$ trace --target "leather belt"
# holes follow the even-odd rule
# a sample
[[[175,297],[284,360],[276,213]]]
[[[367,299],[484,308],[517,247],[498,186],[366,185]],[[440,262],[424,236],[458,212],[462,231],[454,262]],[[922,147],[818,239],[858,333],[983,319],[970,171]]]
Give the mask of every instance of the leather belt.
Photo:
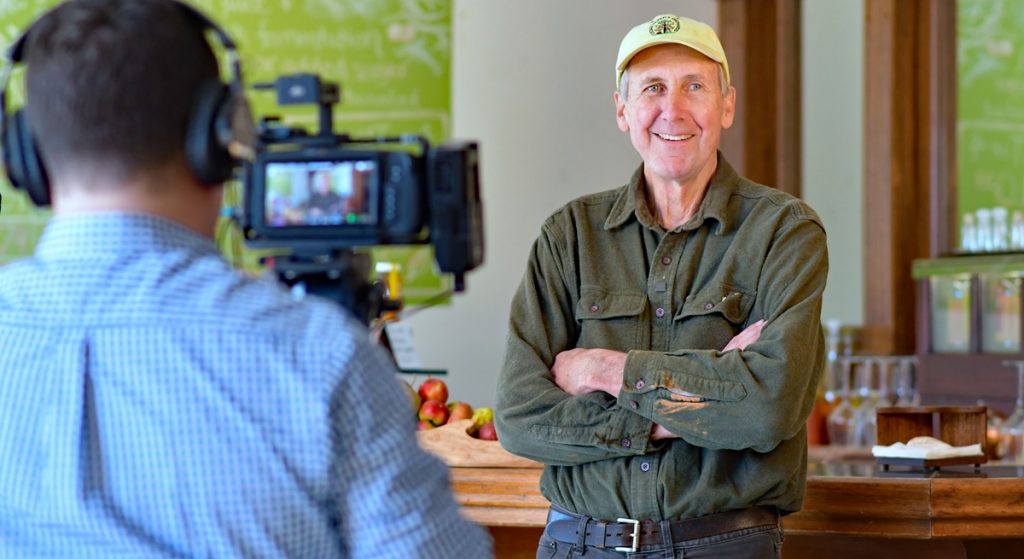
[[[684,520],[670,521],[671,539],[675,543],[714,536],[739,530],[762,526],[778,526],[779,515],[776,508],[757,506]],[[587,518],[583,543],[588,546],[603,548],[617,548],[623,551],[635,551],[643,546],[664,544],[665,540],[662,530],[663,523],[652,520],[639,521],[621,518],[616,522]],[[547,535],[553,539],[567,543],[579,543],[578,529],[583,523],[584,517],[553,507],[548,514]]]

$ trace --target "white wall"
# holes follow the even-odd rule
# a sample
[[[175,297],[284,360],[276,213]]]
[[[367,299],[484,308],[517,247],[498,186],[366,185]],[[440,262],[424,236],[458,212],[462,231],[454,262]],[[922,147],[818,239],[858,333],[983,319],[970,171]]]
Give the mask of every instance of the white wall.
[[[830,257],[830,272],[823,302],[823,318],[838,318],[845,324],[863,325],[864,300],[862,210],[863,205],[864,25],[864,0],[815,0],[802,2],[802,65],[803,75],[802,98],[802,179],[803,197],[818,212],[826,227]]]
[[[638,3],[615,0],[454,0],[453,121],[454,137],[479,139],[487,250],[485,266],[467,276],[467,292],[455,297],[451,307],[426,310],[408,319],[423,366],[448,369],[451,398],[468,401],[475,406],[492,406],[503,355],[511,299],[521,277],[529,251],[544,218],[573,197],[625,184],[640,159],[615,124],[613,100],[615,58],[620,40],[631,27],[662,13],[675,13],[717,25],[717,6],[714,0],[646,0]]]

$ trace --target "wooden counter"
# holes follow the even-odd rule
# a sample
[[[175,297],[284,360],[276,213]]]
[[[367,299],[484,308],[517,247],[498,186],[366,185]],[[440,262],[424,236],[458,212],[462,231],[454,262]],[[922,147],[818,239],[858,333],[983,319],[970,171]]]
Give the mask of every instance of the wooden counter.
[[[790,558],[827,556],[831,559],[861,558],[870,553],[870,559],[929,557],[1024,557],[1024,466],[984,466],[978,474],[969,467],[950,467],[934,473],[882,472],[874,463],[811,465],[803,510],[782,519],[786,537],[783,556]],[[540,468],[451,468],[453,490],[467,517],[490,528],[500,558],[534,557],[547,512],[547,502],[538,492]]]

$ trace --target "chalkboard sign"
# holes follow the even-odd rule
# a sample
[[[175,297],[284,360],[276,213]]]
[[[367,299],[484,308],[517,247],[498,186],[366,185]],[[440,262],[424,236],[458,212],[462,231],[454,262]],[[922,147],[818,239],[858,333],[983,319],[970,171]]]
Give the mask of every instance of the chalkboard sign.
[[[981,208],[984,221],[989,214],[985,209],[1004,207],[1006,211],[997,211],[994,215],[1012,216],[1016,211],[1024,212],[1024,3],[1017,0],[957,0],[957,84],[958,113],[957,136],[957,173],[958,215],[975,214]]]
[[[196,0],[191,2],[224,28],[237,44],[247,85],[271,81],[283,74],[312,72],[341,85],[342,101],[334,110],[334,130],[362,138],[410,133],[423,135],[435,143],[450,137],[451,0]],[[4,205],[0,214],[0,263],[31,253],[50,214],[32,207],[24,196],[13,193],[5,180],[0,182]],[[434,273],[432,255],[424,246],[412,249],[388,248],[374,251],[376,259],[398,262],[403,269],[406,297],[412,302],[433,295],[447,286],[447,281]],[[5,46],[46,9],[56,4],[56,0],[5,0],[0,3],[0,38]],[[278,107],[273,92],[249,92],[256,116],[280,115],[285,123],[315,131],[317,115],[315,107]],[[12,106],[20,106],[24,100],[20,74],[8,91]],[[238,251],[237,233],[221,226],[226,252]],[[228,192],[228,203],[238,199],[238,192]]]

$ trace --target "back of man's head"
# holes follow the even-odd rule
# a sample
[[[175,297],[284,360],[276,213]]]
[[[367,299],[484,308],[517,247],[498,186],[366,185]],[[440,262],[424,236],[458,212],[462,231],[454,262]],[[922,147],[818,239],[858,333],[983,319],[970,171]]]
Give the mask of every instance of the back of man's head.
[[[188,120],[202,82],[218,78],[217,61],[204,36],[204,27],[174,0],[76,0],[63,3],[36,22],[27,41],[27,117],[47,168],[59,186],[60,178],[83,170],[114,180],[125,180],[183,158]]]

